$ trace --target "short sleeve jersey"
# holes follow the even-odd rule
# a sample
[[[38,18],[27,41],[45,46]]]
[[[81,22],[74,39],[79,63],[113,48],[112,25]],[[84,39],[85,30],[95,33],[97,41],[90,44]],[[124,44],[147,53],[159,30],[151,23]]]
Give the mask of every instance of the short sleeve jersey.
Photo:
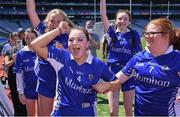
[[[116,79],[115,75],[111,72],[109,70],[105,63],[96,58],[94,58],[90,53],[89,55],[85,63],[84,63],[80,65],[76,63],[72,56],[68,51],[52,47],[48,47],[48,60],[54,68],[58,75],[59,84],[58,85],[58,93],[57,106],[60,107],[67,107],[65,106],[72,107],[81,107],[82,102],[83,103],[87,103],[94,104],[96,100],[96,94],[95,90],[92,89],[92,85],[97,83],[100,79],[101,78],[105,81],[111,81]]]
[[[129,31],[123,34],[120,32],[115,32],[114,28],[111,26],[109,26],[109,28],[107,32],[107,33],[111,39],[111,41],[108,45],[108,51],[107,62],[110,63],[117,63],[117,62],[121,64],[121,65],[125,65],[133,56],[136,53],[142,50],[140,38],[139,34],[135,30],[129,29]],[[133,41],[131,40],[134,40],[134,46],[135,44],[134,48],[132,45]]]
[[[23,78],[24,86],[24,92],[26,95],[27,91],[32,91],[33,93],[36,89],[37,81],[37,77],[34,70],[34,66],[36,57],[36,53],[31,51],[28,51],[23,49],[18,52],[16,57],[16,61],[13,67],[13,72],[15,73],[19,73],[23,72],[23,76],[24,80]]]
[[[136,86],[135,91],[136,89],[135,102],[135,115],[138,116],[144,115],[149,116],[155,115],[158,116],[175,116],[175,112],[174,107],[177,90],[180,85],[180,52],[178,51],[173,51],[172,49],[172,51],[166,54],[155,57],[147,51],[143,51],[135,55],[127,64],[122,70],[122,72],[128,76],[132,75],[133,76],[135,77],[136,81]]]

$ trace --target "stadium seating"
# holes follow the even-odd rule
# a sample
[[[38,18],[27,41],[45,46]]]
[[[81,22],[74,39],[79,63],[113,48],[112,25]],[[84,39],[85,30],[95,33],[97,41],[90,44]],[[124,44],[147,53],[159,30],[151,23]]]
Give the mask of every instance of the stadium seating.
[[[180,25],[179,21],[180,17],[180,0],[107,0],[107,11],[109,19],[114,19],[115,14],[118,9],[129,9],[131,8],[132,16],[133,19],[132,26],[136,28],[141,32],[145,24],[150,20],[154,18],[161,17],[165,17],[170,18],[173,22],[175,26],[179,27]],[[100,21],[99,6],[99,0],[49,0],[36,0],[37,10],[38,14],[42,20],[43,19],[49,11],[54,8],[59,8],[65,11],[68,15],[71,20],[76,23],[82,26],[84,25],[85,21],[89,19],[93,19],[96,23]],[[26,8],[25,0],[0,0],[0,32],[9,34],[7,33],[14,31],[18,31],[16,30],[20,27],[26,28],[31,26],[27,15]],[[132,6],[130,7],[130,1],[132,2]],[[150,11],[151,8],[151,13]]]

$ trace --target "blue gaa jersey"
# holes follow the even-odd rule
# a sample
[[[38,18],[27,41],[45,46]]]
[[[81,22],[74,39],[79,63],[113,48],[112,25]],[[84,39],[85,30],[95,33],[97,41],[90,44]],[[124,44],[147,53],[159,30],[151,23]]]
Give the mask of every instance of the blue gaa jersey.
[[[61,114],[59,115],[66,115],[70,116],[74,115],[83,116],[87,115],[91,116],[95,115],[94,107],[96,103],[96,95],[97,95],[96,91],[92,89],[92,85],[96,84],[100,79],[101,78],[105,81],[111,81],[116,79],[115,75],[111,72],[109,70],[106,64],[98,59],[93,57],[90,53],[86,61],[86,62],[80,65],[76,63],[72,56],[67,50],[59,49],[52,47],[48,47],[48,60],[54,68],[58,75],[58,94],[56,108],[59,108],[59,110]],[[86,108],[90,108],[91,111],[86,111],[83,109],[88,109]],[[71,109],[71,112],[66,111]]]
[[[13,72],[15,73],[19,73],[23,72],[23,76],[24,90],[24,95],[27,97],[25,98],[32,99],[37,99],[36,87],[37,85],[37,76],[35,74],[34,68],[36,56],[36,53],[28,50],[24,50],[26,49],[24,48],[18,52],[16,57],[16,61],[13,67]]]
[[[108,45],[108,52],[107,61],[109,64],[114,63],[120,63],[121,65],[125,65],[133,56],[136,53],[142,50],[140,38],[139,34],[135,30],[129,29],[129,31],[123,34],[120,32],[115,32],[114,28],[111,26],[109,26],[109,28],[107,32],[109,35],[111,39],[111,41]],[[134,40],[134,47],[132,46],[133,41],[131,40]]]
[[[166,53],[162,55],[155,57],[147,51],[146,50],[139,53],[132,58],[122,70],[122,72],[128,76],[132,75],[136,78],[135,99],[135,116],[175,116],[175,106],[174,108],[177,90],[180,85],[180,52],[178,51],[173,51],[172,47],[170,47]]]
[[[39,59],[37,62],[37,64],[35,66],[35,70],[38,77],[38,81],[37,92],[44,96],[51,98],[53,98],[55,95],[55,91],[56,85],[51,85],[55,83],[56,83],[56,74],[54,70],[50,64],[49,63],[49,62],[43,59]],[[54,45],[58,42],[62,44],[65,49],[69,48],[68,47],[68,34],[62,34],[58,36],[55,39],[49,43],[48,46],[56,46]],[[36,30],[40,32],[41,34],[45,33],[46,25],[42,22],[40,22],[36,28]]]

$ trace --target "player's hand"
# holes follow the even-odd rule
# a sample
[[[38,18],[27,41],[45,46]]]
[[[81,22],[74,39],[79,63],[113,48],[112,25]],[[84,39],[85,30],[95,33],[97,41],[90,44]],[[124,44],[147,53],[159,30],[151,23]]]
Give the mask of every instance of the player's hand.
[[[108,82],[103,82],[93,85],[93,89],[94,89],[99,93],[107,93],[109,91],[110,87],[110,83]]]
[[[64,48],[62,44],[58,42],[56,42],[55,47],[58,48]]]
[[[63,21],[59,24],[59,29],[61,29],[61,34],[63,34],[69,32],[70,28],[67,22]]]
[[[19,94],[19,99],[22,104],[26,104],[26,96],[25,98],[24,94]]]

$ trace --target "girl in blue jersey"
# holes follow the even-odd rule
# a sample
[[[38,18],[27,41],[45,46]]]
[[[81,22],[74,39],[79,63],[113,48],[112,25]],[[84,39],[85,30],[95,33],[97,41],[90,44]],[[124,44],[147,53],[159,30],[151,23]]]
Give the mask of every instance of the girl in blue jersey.
[[[145,30],[144,35],[146,42],[146,50],[143,51],[135,55],[127,64],[121,71],[116,74],[118,78],[116,81],[108,83],[109,82],[99,84],[94,86],[95,89],[100,92],[105,92],[109,90],[115,91],[121,87],[119,85],[123,83],[129,79],[129,77],[133,76],[136,78],[135,97],[135,116],[176,116],[175,109],[175,104],[176,94],[178,89],[180,85],[180,52],[177,50],[173,50],[173,42],[176,37],[171,23],[168,19],[162,19],[160,18],[152,20],[146,27]]]
[[[38,96],[36,91],[37,81],[37,76],[36,76],[34,71],[34,67],[36,56],[36,54],[29,45],[37,36],[36,32],[32,29],[27,29],[25,32],[25,41],[27,45],[21,50],[17,53],[16,59],[15,63],[13,67],[13,72],[17,73],[16,74],[17,90],[18,90],[20,102],[23,104],[26,104],[26,107],[28,116],[35,116],[37,108],[37,100]]]
[[[105,33],[110,37],[108,41],[108,48],[107,63],[111,70],[115,74],[123,68],[126,64],[134,55],[136,53],[142,50],[141,44],[140,37],[137,31],[133,30],[129,27],[131,19],[131,16],[129,12],[125,10],[121,10],[117,11],[115,19],[115,28],[111,25],[109,25],[109,21],[107,16],[106,13],[106,0],[100,0],[100,12],[102,23],[104,27]],[[132,116],[133,114],[132,108],[133,102],[134,92],[135,82],[134,78],[130,78],[133,80],[129,80],[123,84],[122,85],[123,99],[125,111],[126,116]],[[113,116],[118,116],[119,104],[119,91],[115,92],[109,92],[108,95],[109,102],[110,108],[110,115]]]
[[[39,63],[35,65],[35,70],[38,77],[38,84],[37,88],[39,103],[41,110],[40,115],[45,116],[49,116],[51,112],[53,107],[53,103],[54,99],[53,99],[55,95],[55,91],[56,85],[54,85],[56,82],[56,75],[54,70],[48,61],[45,60],[41,58],[37,62]],[[41,21],[40,20],[36,12],[35,5],[35,1],[33,0],[28,0],[26,1],[27,7],[27,11],[31,22],[33,27],[38,31],[40,32],[40,34],[46,33],[58,27],[60,22],[63,21],[69,21],[65,12],[59,9],[54,9],[49,12],[43,22]],[[67,49],[68,45],[68,30],[67,32],[61,35],[57,35],[54,40],[47,45],[49,46],[54,46]]]
[[[177,38],[175,39],[178,41],[174,41],[177,43],[174,43],[174,49],[179,50],[180,52],[180,28],[175,28],[174,30]],[[176,95],[177,95],[176,98],[175,108],[176,112],[176,116],[180,116],[180,110],[179,112],[180,108],[180,89],[179,87],[178,92]]]
[[[89,50],[89,38],[88,33],[85,29],[81,28],[75,28],[70,31],[68,43],[69,51],[63,49],[59,49],[52,47],[46,46],[52,41],[54,37],[60,34],[63,34],[66,27],[63,22],[61,22],[59,28],[52,30],[52,31],[41,36],[36,40],[31,43],[32,47],[34,48],[38,55],[44,58],[50,62],[58,75],[58,92],[57,101],[55,109],[52,113],[52,116],[96,116],[96,110],[95,108],[96,104],[96,91],[92,89],[92,85],[97,83],[101,78],[106,81],[111,81],[116,79],[115,75],[111,72],[109,70],[105,63],[96,58],[92,56]]]

